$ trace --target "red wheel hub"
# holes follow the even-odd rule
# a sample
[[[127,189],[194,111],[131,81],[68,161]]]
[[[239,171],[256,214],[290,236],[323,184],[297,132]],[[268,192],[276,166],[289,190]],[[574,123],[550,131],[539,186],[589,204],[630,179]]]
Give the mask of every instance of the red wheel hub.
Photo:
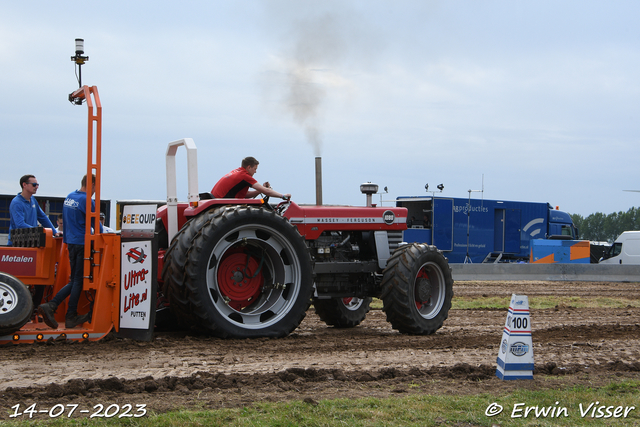
[[[225,255],[220,264],[217,275],[218,283],[221,294],[229,299],[228,305],[235,310],[240,310],[252,303],[260,294],[264,281],[262,273],[259,260],[239,250],[237,250]]]
[[[414,292],[414,296],[416,307],[420,310],[424,305],[429,303],[431,291],[431,287],[429,277],[427,273],[424,269],[421,269],[416,276]]]

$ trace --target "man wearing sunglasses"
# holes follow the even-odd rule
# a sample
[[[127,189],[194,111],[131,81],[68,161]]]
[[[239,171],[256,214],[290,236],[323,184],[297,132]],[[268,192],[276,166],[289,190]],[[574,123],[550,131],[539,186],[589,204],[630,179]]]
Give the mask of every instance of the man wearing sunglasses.
[[[16,229],[38,227],[39,222],[43,227],[52,229],[55,236],[59,231],[53,225],[49,218],[40,207],[36,200],[35,195],[39,186],[38,182],[34,175],[25,175],[20,178],[20,185],[22,190],[12,201],[10,205],[10,222],[8,246],[12,245],[10,236],[11,230]]]

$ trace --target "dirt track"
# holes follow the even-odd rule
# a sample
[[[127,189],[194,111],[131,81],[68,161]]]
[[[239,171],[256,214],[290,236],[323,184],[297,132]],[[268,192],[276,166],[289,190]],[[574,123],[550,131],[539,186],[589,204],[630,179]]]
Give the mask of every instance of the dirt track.
[[[320,399],[395,395],[413,393],[461,394],[527,388],[553,387],[559,383],[605,384],[613,377],[640,378],[640,308],[629,307],[620,309],[582,309],[567,307],[531,311],[535,364],[534,381],[500,381],[495,376],[496,360],[507,310],[452,310],[443,328],[432,336],[407,336],[392,330],[381,310],[372,310],[361,326],[346,330],[330,328],[323,324],[311,309],[301,326],[286,339],[226,340],[175,333],[158,333],[152,342],[144,343],[110,337],[94,343],[63,343],[0,347],[0,419],[8,419],[12,406],[20,404],[22,409],[34,403],[45,410],[59,404],[78,404],[80,408],[92,409],[96,405],[146,404],[149,411],[160,412],[180,408],[217,408],[250,404],[257,401],[277,401],[303,398],[311,404]],[[512,293],[527,294],[532,302],[540,295],[563,295],[589,298],[618,296],[630,299],[640,299],[640,285],[636,283],[484,282],[462,282],[454,285],[455,297],[500,296],[508,302]]]

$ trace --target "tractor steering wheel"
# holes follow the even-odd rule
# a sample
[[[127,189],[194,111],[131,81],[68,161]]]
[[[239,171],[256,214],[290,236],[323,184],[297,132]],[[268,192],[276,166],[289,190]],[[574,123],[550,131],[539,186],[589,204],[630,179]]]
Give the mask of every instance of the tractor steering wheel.
[[[291,204],[291,198],[286,198],[288,199],[283,199],[283,201],[278,204],[275,209],[274,209],[277,214],[281,216],[284,216],[284,214]]]

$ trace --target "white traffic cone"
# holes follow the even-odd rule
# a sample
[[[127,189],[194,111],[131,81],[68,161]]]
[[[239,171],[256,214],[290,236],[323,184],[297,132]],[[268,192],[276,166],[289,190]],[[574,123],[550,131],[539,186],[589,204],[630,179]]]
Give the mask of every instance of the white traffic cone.
[[[502,339],[497,360],[497,367],[496,374],[499,378],[504,380],[527,379],[533,379],[533,373],[534,365],[528,296],[512,294],[511,300],[503,332]]]

